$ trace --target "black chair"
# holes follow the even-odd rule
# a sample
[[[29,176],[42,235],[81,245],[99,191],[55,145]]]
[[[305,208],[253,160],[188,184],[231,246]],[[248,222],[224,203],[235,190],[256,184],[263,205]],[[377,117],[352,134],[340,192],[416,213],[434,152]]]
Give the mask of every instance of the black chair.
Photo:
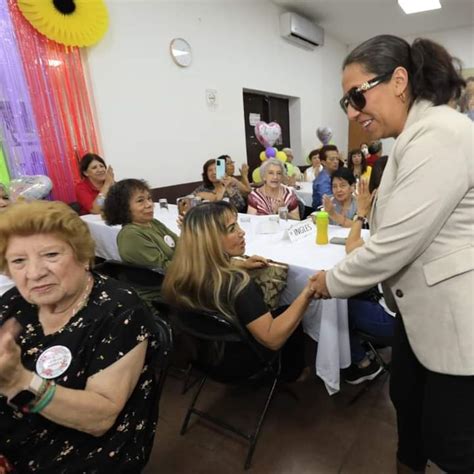
[[[355,333],[370,352],[372,356],[379,364],[382,368],[382,371],[373,379],[365,383],[362,389],[350,400],[349,404],[353,404],[363,395],[364,395],[379,378],[384,375],[389,375],[390,371],[390,364],[383,359],[378,351],[379,348],[387,347],[391,347],[392,345],[393,338],[388,336],[375,336],[360,330],[355,330]]]
[[[154,320],[155,327],[154,327],[158,342],[158,346],[155,353],[155,374],[154,379],[155,385],[154,389],[155,402],[153,405],[153,411],[148,415],[151,417],[156,417],[158,420],[159,412],[159,406],[164,385],[170,365],[171,354],[173,350],[173,333],[171,327],[168,322],[159,317],[155,317]],[[153,433],[145,442],[144,450],[146,454],[144,466],[148,463],[149,457],[153,448],[155,433]]]
[[[68,205],[78,214],[80,214],[81,209],[81,205],[76,201],[68,203]]]
[[[249,442],[249,447],[245,461],[244,468],[249,468],[263,422],[278,383],[281,369],[280,352],[264,351],[245,328],[236,321],[231,321],[222,315],[203,312],[194,312],[171,309],[170,316],[172,323],[182,331],[196,338],[200,344],[196,355],[192,363],[193,367],[203,374],[185,417],[181,430],[181,436],[185,433],[192,414],[203,418],[217,426],[233,433],[243,438]],[[270,386],[263,408],[260,413],[256,425],[250,433],[245,433],[229,423],[195,407],[198,398],[203,388],[207,378],[229,385],[255,385],[259,383],[265,384]],[[254,361],[247,370],[230,370],[230,367],[235,367],[241,359],[234,351],[238,348],[246,358]]]
[[[115,260],[107,260],[93,267],[97,272],[115,279],[119,281],[124,282],[132,286],[138,293],[152,289],[160,289],[164,279],[165,273],[162,269],[128,263]],[[167,306],[163,301],[159,298],[149,302],[161,315],[166,317],[167,311]]]

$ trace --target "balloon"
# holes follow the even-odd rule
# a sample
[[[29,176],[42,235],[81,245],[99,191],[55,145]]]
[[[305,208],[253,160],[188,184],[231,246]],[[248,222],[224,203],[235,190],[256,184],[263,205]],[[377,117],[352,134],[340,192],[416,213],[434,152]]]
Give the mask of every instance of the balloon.
[[[52,181],[48,176],[40,175],[34,176],[24,176],[10,181],[9,190],[11,199],[15,201],[20,197],[29,200],[37,200],[45,198],[52,190]]]
[[[276,156],[276,154],[277,150],[275,148],[271,147],[267,147],[265,151],[265,154],[267,158],[271,158]]]
[[[316,132],[316,134],[319,139],[323,145],[328,145],[330,142],[333,135],[331,128],[327,127],[319,127]]]
[[[276,154],[276,158],[282,162],[285,163],[287,160],[287,155],[282,151],[278,151]]]
[[[266,152],[264,151],[262,151],[259,156],[261,161],[263,162],[267,159]]]
[[[281,128],[279,124],[275,122],[267,123],[262,121],[258,121],[255,126],[255,135],[258,140],[265,148],[272,147],[281,135]]]

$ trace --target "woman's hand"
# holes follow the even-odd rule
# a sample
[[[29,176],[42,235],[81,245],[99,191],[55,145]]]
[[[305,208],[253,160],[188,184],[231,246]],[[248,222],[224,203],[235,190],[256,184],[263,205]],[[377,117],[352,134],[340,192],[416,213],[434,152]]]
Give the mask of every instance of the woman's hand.
[[[21,325],[13,318],[9,318],[0,329],[0,393],[9,397],[13,395],[23,387],[29,383],[28,371],[24,368],[21,362],[21,350],[15,340],[21,331]]]
[[[306,285],[303,289],[301,293],[305,298],[309,300],[314,298],[315,296],[315,288],[313,285],[313,279],[312,281],[309,277]]]
[[[375,194],[375,190],[371,195],[369,191],[369,187],[367,179],[364,178],[359,181],[357,197],[357,215],[363,217],[367,217],[369,213],[371,208],[372,200]]]
[[[244,163],[239,170],[242,177],[248,177],[249,168],[248,164]]]
[[[255,255],[253,255],[245,260],[243,263],[243,268],[247,270],[257,269],[258,268],[262,268],[268,266],[268,260],[263,257]]]
[[[334,206],[334,204],[330,196],[329,196],[325,194],[323,196],[323,204],[324,210],[330,214],[331,214],[335,211]]]
[[[108,188],[112,186],[115,182],[114,172],[112,166],[108,166],[106,172],[105,180],[104,185],[108,187]]]

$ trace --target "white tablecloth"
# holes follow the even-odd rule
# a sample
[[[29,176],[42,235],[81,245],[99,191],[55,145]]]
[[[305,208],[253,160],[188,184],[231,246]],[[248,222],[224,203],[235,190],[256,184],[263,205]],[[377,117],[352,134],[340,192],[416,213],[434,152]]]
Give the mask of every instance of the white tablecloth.
[[[298,182],[297,185],[301,189],[295,189],[295,191],[298,197],[304,202],[306,207],[312,207],[312,182]]]
[[[10,289],[14,287],[15,286],[12,280],[5,275],[1,274],[0,275],[0,296],[1,296]]]
[[[318,270],[331,268],[346,255],[344,246],[330,244],[322,246],[315,244],[315,236],[311,235],[297,242],[291,243],[284,228],[292,223],[280,222],[280,231],[273,234],[258,234],[258,227],[268,216],[259,216],[239,215],[239,223],[246,233],[246,255],[258,255],[289,264],[288,284],[281,297],[281,304],[290,304],[300,292],[307,282],[307,278]],[[347,301],[339,299],[313,301],[306,312],[303,321],[304,331],[318,343],[316,362],[316,373],[325,383],[328,391],[331,395],[339,390],[339,369],[348,367],[351,363],[347,311]],[[99,215],[87,215],[81,217],[88,225],[96,244],[96,255],[106,259],[120,259],[117,248],[116,238],[121,226],[107,226]],[[155,205],[155,217],[175,232],[180,233],[176,221],[178,208],[170,204],[169,211],[161,210]],[[329,236],[347,236],[349,230],[330,225]]]

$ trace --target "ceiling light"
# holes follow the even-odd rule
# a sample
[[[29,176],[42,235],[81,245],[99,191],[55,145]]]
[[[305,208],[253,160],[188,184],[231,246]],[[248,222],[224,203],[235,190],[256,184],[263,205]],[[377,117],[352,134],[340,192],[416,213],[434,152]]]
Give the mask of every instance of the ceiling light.
[[[398,0],[398,3],[403,10],[407,14],[411,14],[431,10],[440,9],[441,5],[439,0]]]

